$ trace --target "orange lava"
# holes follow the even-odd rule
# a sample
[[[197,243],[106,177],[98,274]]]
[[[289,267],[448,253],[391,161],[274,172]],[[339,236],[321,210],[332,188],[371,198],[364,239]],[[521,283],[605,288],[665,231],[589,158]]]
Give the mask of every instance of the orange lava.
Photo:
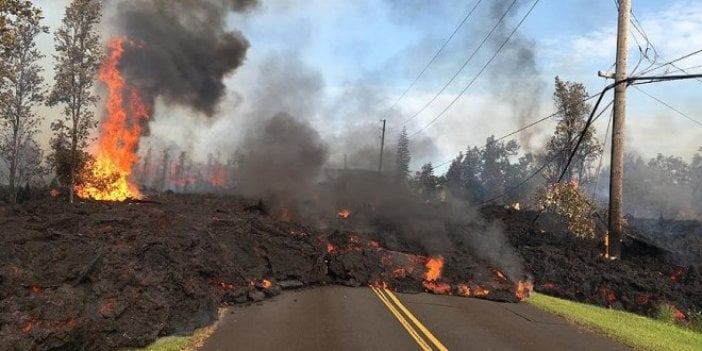
[[[334,251],[335,251],[335,246],[333,244],[329,243],[327,243],[327,252],[330,253]]]
[[[501,279],[505,281],[507,281],[507,279],[504,274],[500,271],[499,270],[495,270],[496,275]]]
[[[272,285],[271,281],[267,280],[264,279],[261,284],[262,287],[266,289],[270,288]]]
[[[425,265],[427,269],[425,276],[425,281],[435,281],[441,278],[442,271],[444,263],[443,257],[439,256],[435,257],[429,257]]]
[[[26,334],[30,333],[34,327],[37,323],[36,319],[30,319],[32,320],[28,321],[26,325],[22,328],[22,332]]]
[[[523,282],[525,281],[519,280],[517,285],[516,296],[518,300],[522,301],[528,298],[533,290],[533,284],[529,281]]]
[[[95,160],[86,171],[84,184],[75,187],[76,192],[79,197],[107,201],[123,201],[130,198],[137,199],[142,197],[137,187],[130,180],[132,169],[137,161],[137,150],[142,130],[141,124],[144,120],[148,120],[152,109],[141,98],[138,91],[127,83],[119,69],[125,46],[134,44],[125,39],[118,38],[110,41],[108,48],[108,54],[99,71],[99,78],[108,88],[106,108],[106,114],[100,124],[100,131],[95,152]]]
[[[352,213],[350,209],[342,209],[338,211],[337,216],[340,218],[345,219],[349,219]]]
[[[434,294],[447,295],[451,294],[451,285],[444,283],[440,283],[433,281],[424,281],[423,285],[427,291],[434,293]]]
[[[671,282],[678,282],[681,276],[685,273],[686,273],[686,269],[682,267],[677,267],[670,277]]]
[[[478,286],[476,286],[473,293],[475,295],[473,296],[479,297],[486,296],[489,294],[489,290],[488,289],[484,289]]]
[[[32,285],[30,288],[31,293],[36,295],[38,294],[42,294],[45,290],[45,288],[37,285]]]
[[[466,297],[470,296],[470,289],[467,285],[463,284],[460,284],[456,286],[457,295]]]

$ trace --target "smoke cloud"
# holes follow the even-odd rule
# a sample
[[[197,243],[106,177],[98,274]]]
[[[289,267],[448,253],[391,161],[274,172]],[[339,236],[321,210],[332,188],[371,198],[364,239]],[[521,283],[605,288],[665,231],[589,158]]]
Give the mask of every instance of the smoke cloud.
[[[285,113],[279,113],[263,123],[250,133],[243,144],[242,157],[239,161],[238,174],[237,180],[239,192],[246,196],[291,202],[298,202],[308,199],[319,177],[322,167],[326,163],[328,156],[327,145],[322,141],[318,133],[306,122],[298,120]]]
[[[537,65],[535,43],[534,41],[520,37],[519,32],[515,34],[494,62],[490,71],[492,91],[495,97],[509,104],[518,127],[523,127],[538,117],[540,98],[546,84],[541,78],[541,74]],[[492,49],[496,50],[505,41],[516,25],[515,16],[521,13],[519,9],[524,2],[519,0],[516,5],[512,7],[493,35],[491,42]],[[500,0],[492,3],[487,25],[493,26],[512,4],[512,0]],[[526,152],[531,152],[531,140],[534,135],[539,133],[533,127],[519,134],[519,143]]]
[[[241,32],[229,30],[226,23],[227,14],[233,11],[240,12],[248,10],[257,4],[256,0],[131,0],[117,3],[115,21],[120,33],[134,42],[134,46],[125,49],[121,69],[127,76],[130,82],[139,88],[144,97],[154,99],[161,96],[166,102],[189,107],[198,112],[211,116],[215,114],[218,103],[225,93],[224,77],[231,73],[244,62],[249,43]]]

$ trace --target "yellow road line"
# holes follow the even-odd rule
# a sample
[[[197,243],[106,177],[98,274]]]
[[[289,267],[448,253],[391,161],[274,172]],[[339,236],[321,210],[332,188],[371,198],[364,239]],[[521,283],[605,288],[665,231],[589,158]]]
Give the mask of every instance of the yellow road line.
[[[380,290],[372,286],[370,287],[373,291],[402,325],[413,339],[414,339],[423,351],[432,351],[432,349],[426,342],[411,325],[408,321],[404,319],[398,310],[385,298]]]
[[[384,289],[385,293],[389,296],[408,318],[413,322],[415,326],[419,328],[430,341],[441,351],[447,351],[448,349],[410,312],[390,290]]]

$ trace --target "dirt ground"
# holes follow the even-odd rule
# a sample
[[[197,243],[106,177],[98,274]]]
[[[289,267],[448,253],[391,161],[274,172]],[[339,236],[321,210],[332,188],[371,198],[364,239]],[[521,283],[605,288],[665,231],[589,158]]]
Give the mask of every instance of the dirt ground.
[[[129,346],[143,346],[163,335],[188,333],[215,320],[220,304],[255,302],[280,293],[283,289],[326,284],[362,285],[383,284],[406,292],[427,290],[439,293],[476,296],[503,301],[516,301],[516,282],[498,275],[500,269],[466,253],[459,246],[444,253],[445,265],[440,280],[425,282],[427,254],[413,246],[385,242],[382,233],[355,233],[339,228],[316,229],[269,215],[265,204],[228,197],[197,195],[162,195],[143,202],[121,203],[88,202],[72,205],[59,198],[30,202],[15,209],[0,206],[0,345],[3,350],[111,350]],[[535,290],[563,297],[651,315],[660,301],[668,301],[684,311],[702,308],[702,287],[698,265],[681,266],[665,254],[633,242],[626,244],[625,259],[617,264],[601,259],[597,242],[580,242],[563,233],[552,233],[532,224],[533,214],[493,207],[482,210],[487,218],[504,222],[510,242],[523,257],[526,271],[534,277]]]

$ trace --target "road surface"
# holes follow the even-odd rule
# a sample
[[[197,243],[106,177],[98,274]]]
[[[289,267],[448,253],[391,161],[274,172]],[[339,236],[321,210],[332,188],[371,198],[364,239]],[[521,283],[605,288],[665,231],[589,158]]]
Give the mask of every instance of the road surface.
[[[541,311],[525,303],[513,304],[428,294],[399,294],[376,288],[351,288],[332,286],[286,292],[272,300],[248,307],[232,307],[225,314],[214,333],[205,341],[203,351],[255,350],[491,350],[628,350],[627,348],[604,337],[572,325],[563,319]]]

